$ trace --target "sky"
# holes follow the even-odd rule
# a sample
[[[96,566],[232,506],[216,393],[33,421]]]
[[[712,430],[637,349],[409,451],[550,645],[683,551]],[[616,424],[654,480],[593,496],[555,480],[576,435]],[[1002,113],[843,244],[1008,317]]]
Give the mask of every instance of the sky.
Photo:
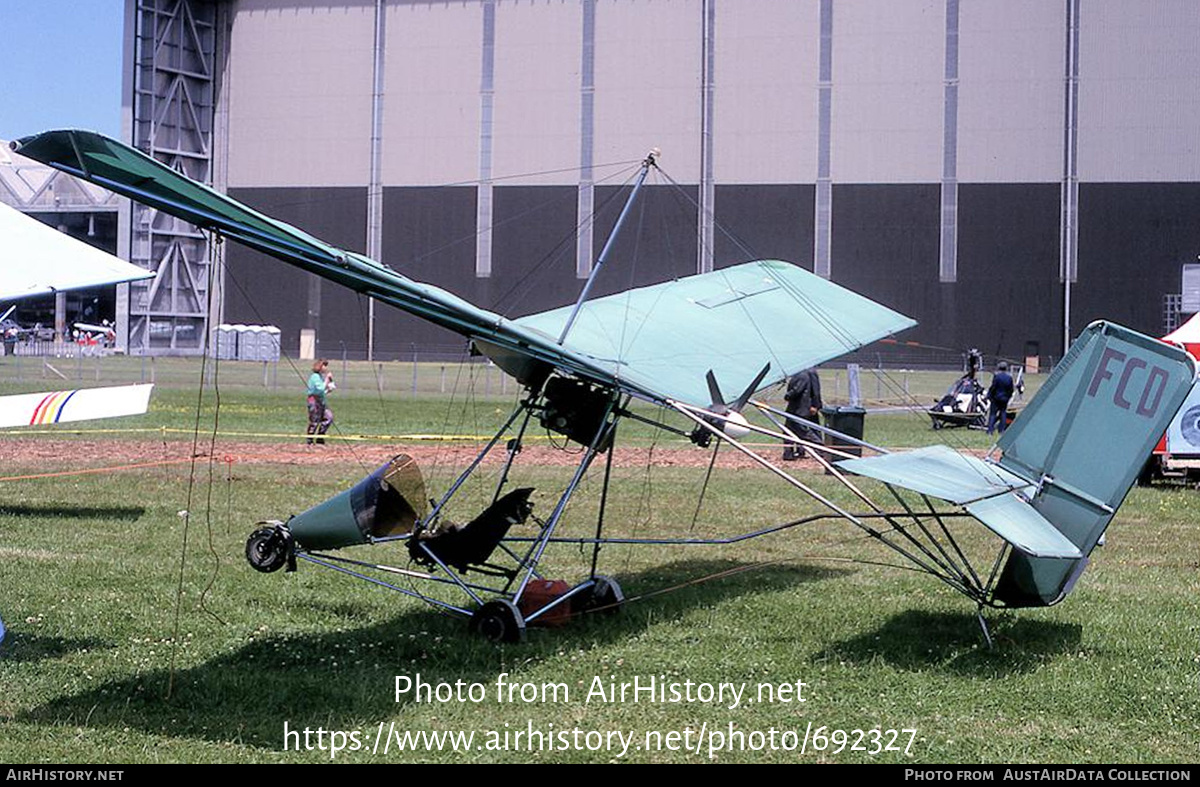
[[[0,0],[0,139],[8,140],[53,128],[74,127],[95,130],[114,137],[120,137],[121,84],[124,0]]]

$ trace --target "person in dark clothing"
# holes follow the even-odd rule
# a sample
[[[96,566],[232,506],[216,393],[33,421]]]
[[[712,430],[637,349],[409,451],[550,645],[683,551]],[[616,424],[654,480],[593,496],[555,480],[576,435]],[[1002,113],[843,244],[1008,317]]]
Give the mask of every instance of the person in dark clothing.
[[[820,381],[816,370],[811,368],[799,371],[789,378],[785,395],[787,413],[814,423],[819,423],[819,413],[823,403],[821,397]],[[788,421],[787,428],[800,439],[812,442],[818,442],[821,436],[814,430],[805,427],[794,421]],[[788,461],[803,458],[806,450],[801,446],[789,443],[783,453],[783,460]]]
[[[1008,373],[1008,364],[1002,360],[997,366],[997,370],[993,376],[991,385],[988,390],[989,412],[987,427],[987,432],[990,436],[997,427],[1001,435],[1007,427],[1007,410],[1014,391],[1014,380]]]

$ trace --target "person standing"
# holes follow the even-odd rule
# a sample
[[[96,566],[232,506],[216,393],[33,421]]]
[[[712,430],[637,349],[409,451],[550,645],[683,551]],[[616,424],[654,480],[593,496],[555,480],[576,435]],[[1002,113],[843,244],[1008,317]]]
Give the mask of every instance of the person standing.
[[[819,413],[823,403],[821,398],[820,381],[816,370],[811,368],[799,371],[789,378],[785,395],[787,413],[813,423],[819,423]],[[787,427],[797,438],[811,442],[819,442],[820,436],[816,431],[806,427],[793,420],[789,420]],[[783,460],[788,461],[803,458],[806,450],[798,444],[789,443],[783,453]]]
[[[307,387],[308,435],[307,444],[324,444],[324,436],[333,421],[333,414],[327,403],[327,394],[336,388],[329,370],[329,362],[325,359],[319,359],[312,365],[312,373],[308,379]]]
[[[987,427],[987,432],[990,436],[997,427],[1001,435],[1007,428],[1007,410],[1014,391],[1014,380],[1008,372],[1008,366],[1006,362],[1002,361],[997,364],[997,370],[993,375],[992,381],[988,390],[989,412]]]

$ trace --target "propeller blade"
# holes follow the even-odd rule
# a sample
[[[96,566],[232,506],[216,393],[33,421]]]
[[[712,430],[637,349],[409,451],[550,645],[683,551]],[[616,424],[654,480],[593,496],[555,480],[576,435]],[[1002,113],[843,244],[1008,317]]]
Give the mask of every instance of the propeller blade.
[[[706,375],[706,378],[712,402],[711,409],[715,412],[722,414],[728,410],[713,372],[710,368]]]
[[[768,362],[750,384],[730,407],[730,409],[736,412],[740,412],[749,401],[754,392],[757,390],[772,365]]]

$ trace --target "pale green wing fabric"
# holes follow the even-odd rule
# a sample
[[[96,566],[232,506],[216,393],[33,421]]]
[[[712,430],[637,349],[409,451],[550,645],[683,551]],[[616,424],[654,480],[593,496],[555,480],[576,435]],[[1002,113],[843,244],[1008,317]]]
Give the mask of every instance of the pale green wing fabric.
[[[1001,467],[971,456],[959,453],[944,445],[934,445],[900,453],[892,453],[864,458],[840,461],[836,465],[841,469],[962,505],[981,499],[1028,487],[1029,482]]]
[[[995,533],[1023,553],[1038,558],[1061,559],[1077,559],[1083,556],[1079,549],[1029,504],[1012,493],[976,501],[966,505],[966,510]]]
[[[767,363],[771,369],[759,387],[775,384],[793,373],[831,359],[916,324],[914,320],[784,261],[761,260],[600,298],[585,303],[564,342],[564,348],[612,366],[618,379],[627,385],[684,403],[702,406],[712,404],[705,377],[711,369],[728,400],[742,392]],[[559,337],[572,309],[566,307],[517,319],[514,324]]]
[[[1081,558],[1079,550],[1026,502],[1012,492],[1018,490],[1033,492],[1028,481],[1001,467],[955,451],[945,446],[935,445],[911,451],[837,462],[840,469],[961,505],[971,514],[1000,537],[1022,552],[1036,557]]]

